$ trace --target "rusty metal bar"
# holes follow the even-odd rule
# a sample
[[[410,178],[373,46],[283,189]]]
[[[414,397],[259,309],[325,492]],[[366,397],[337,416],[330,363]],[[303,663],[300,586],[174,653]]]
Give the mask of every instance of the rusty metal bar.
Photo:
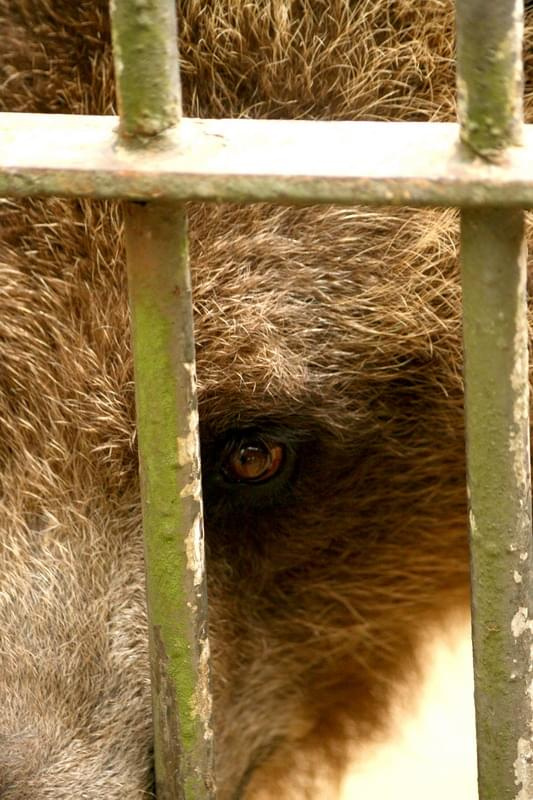
[[[472,158],[458,147],[459,127],[451,123],[393,123],[183,119],[177,127],[167,130],[160,147],[131,149],[117,141],[117,118],[14,114],[0,114],[0,195],[52,195],[139,199],[207,200],[212,201],[300,203],[378,204],[450,206],[533,206],[533,125],[525,126],[523,147],[510,148],[503,163],[492,163]]]
[[[137,420],[142,494],[153,706],[156,788],[158,800],[207,800],[215,797],[209,680],[209,647],[207,635],[207,603],[205,574],[191,292],[188,264],[186,218],[182,205],[155,201],[125,204],[125,224],[135,372]],[[121,121],[119,135],[124,153],[153,153],[166,146],[165,131],[178,120],[179,112],[175,0],[112,0],[111,7],[115,65]]]
[[[462,211],[461,254],[463,280],[467,453],[471,547],[473,628],[479,800],[527,800],[533,796],[533,751],[531,735],[530,661],[531,631],[530,619],[531,511],[526,283],[526,251],[523,211],[497,208]],[[492,164],[507,163],[510,146],[520,144],[522,131],[521,62],[521,7],[515,0],[488,3],[483,0],[457,0],[459,114],[465,151]]]

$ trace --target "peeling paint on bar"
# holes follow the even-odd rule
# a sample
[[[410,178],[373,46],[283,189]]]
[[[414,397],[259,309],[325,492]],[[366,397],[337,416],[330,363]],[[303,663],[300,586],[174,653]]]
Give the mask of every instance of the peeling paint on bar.
[[[513,636],[517,638],[522,635],[527,628],[528,622],[528,607],[519,608],[511,621],[511,628]]]
[[[158,641],[152,652],[155,741],[157,800],[206,800],[214,796],[212,753],[213,739],[210,717],[209,680],[204,557],[197,411],[195,393],[191,295],[187,258],[186,219],[182,207],[172,203],[146,203],[126,206],[126,237],[135,368],[138,429],[146,555],[147,588],[151,641]],[[167,718],[170,699],[178,722],[171,728]]]
[[[459,143],[459,126],[445,123],[334,122],[185,119],[143,149],[128,149],[117,144],[117,118],[11,114],[0,114],[0,195],[57,195],[107,198],[197,200],[240,202],[376,204],[452,206],[533,206],[533,125],[524,126],[524,146],[509,149],[499,164],[488,163],[481,158],[471,159]]]
[[[528,330],[526,293],[527,263],[523,210],[487,209],[463,210],[461,217],[461,254],[463,281],[467,463],[469,489],[474,660],[479,800],[530,800],[533,796],[533,768],[531,686],[531,533],[531,502],[529,428]],[[492,165],[508,165],[522,140],[522,3],[518,0],[457,0],[458,49],[458,93],[462,140],[476,165],[480,158]]]
[[[530,681],[530,652],[531,626],[529,619],[531,513],[530,509],[526,281],[523,212],[516,210],[478,210],[463,211],[461,225],[464,317],[467,454],[469,488],[474,654],[480,800],[513,800],[524,783],[515,770],[516,754],[528,737],[530,713],[526,690]],[[522,767],[520,775],[531,774],[531,765]]]
[[[530,739],[519,738],[517,746],[518,755],[514,765],[516,780],[516,784],[521,787],[519,790],[515,800],[530,800],[533,796],[533,784],[531,780],[531,763],[533,760],[533,750]]]
[[[159,200],[160,191],[147,194],[150,201],[125,204],[125,226],[135,374],[137,420],[144,533],[154,728],[154,753],[157,800],[211,800],[215,795],[207,623],[207,606],[191,290],[189,273],[186,214],[183,205]],[[110,0],[120,122],[110,147],[125,168],[130,161],[142,160],[142,152],[156,153],[169,145],[167,130],[177,123],[180,115],[177,37],[174,0]],[[75,184],[73,176],[63,169],[64,183]],[[77,140],[74,149],[84,153],[83,143]]]

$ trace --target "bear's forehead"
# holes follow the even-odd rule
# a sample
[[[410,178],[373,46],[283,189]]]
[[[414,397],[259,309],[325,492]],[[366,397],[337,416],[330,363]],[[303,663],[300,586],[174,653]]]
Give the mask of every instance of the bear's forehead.
[[[199,399],[204,418],[228,419],[297,412],[313,420],[325,417],[334,429],[361,423],[374,399],[416,372],[428,384],[433,376],[440,393],[455,392],[460,386],[456,367],[449,363],[449,345],[460,351],[460,304],[456,257],[457,220],[454,212],[423,211],[414,209],[360,210],[319,207],[299,209],[265,206],[190,207],[191,258]]]

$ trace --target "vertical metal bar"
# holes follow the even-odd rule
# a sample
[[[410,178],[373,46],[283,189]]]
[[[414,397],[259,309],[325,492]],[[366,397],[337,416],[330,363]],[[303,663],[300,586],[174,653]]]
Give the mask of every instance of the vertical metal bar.
[[[120,119],[120,132],[123,137],[149,137],[159,134],[176,123],[181,115],[181,110],[175,3],[158,0],[110,0],[114,58]]]
[[[461,217],[461,254],[463,283],[467,453],[471,550],[475,692],[480,800],[528,800],[533,797],[533,751],[531,735],[530,662],[531,628],[530,620],[531,511],[526,283],[526,251],[523,212],[515,210],[463,210]],[[504,160],[507,147],[520,142],[522,119],[521,37],[522,29],[521,3],[514,0],[457,0],[459,113],[465,153],[491,161]]]
[[[143,511],[154,726],[154,754],[157,800],[206,800],[215,796],[209,682],[209,654],[200,475],[191,292],[188,266],[186,216],[182,205],[163,202],[125,204],[125,224],[135,372],[137,417]],[[180,118],[177,42],[174,0],[111,0],[111,12],[120,117],[120,139],[124,147],[164,147],[164,131]]]
[[[522,52],[523,26],[523,0],[500,0],[488,3],[484,0],[456,0],[457,24],[457,77],[459,116],[462,140],[472,151],[486,158],[500,158],[507,146],[520,144],[523,120],[523,75]]]

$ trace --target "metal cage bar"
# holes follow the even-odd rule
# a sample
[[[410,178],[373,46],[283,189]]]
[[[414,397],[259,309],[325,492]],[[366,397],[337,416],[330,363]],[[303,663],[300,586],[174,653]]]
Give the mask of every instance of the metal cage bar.
[[[459,128],[454,123],[356,122],[227,119],[223,120],[183,119],[178,126],[167,131],[163,147],[131,149],[117,140],[117,119],[110,117],[0,113],[0,194],[25,195],[51,195],[138,199],[160,199],[244,202],[371,204],[451,206],[500,206],[533,207],[533,125],[525,126],[523,146],[508,149],[504,163],[488,163],[480,159],[471,160],[459,145]]]
[[[533,797],[530,685],[531,681],[530,628],[531,501],[529,431],[528,331],[526,293],[526,248],[523,211],[497,208],[461,212],[461,255],[463,282],[465,368],[465,401],[472,581],[473,632],[479,800],[507,800]],[[459,110],[462,140],[467,151],[490,162],[505,163],[509,146],[520,144],[522,131],[522,10],[519,0],[500,0],[496,4],[478,0],[457,0]]]
[[[159,800],[207,800],[214,796],[213,743],[209,681],[209,645],[207,635],[207,603],[205,574],[192,309],[185,210],[182,205],[158,201],[125,204],[125,226],[136,389],[136,403],[144,531],[154,728],[155,783]],[[174,0],[113,0],[110,6],[120,119],[119,136],[124,150],[152,152],[165,146],[165,130],[177,123],[180,115],[177,37]]]

